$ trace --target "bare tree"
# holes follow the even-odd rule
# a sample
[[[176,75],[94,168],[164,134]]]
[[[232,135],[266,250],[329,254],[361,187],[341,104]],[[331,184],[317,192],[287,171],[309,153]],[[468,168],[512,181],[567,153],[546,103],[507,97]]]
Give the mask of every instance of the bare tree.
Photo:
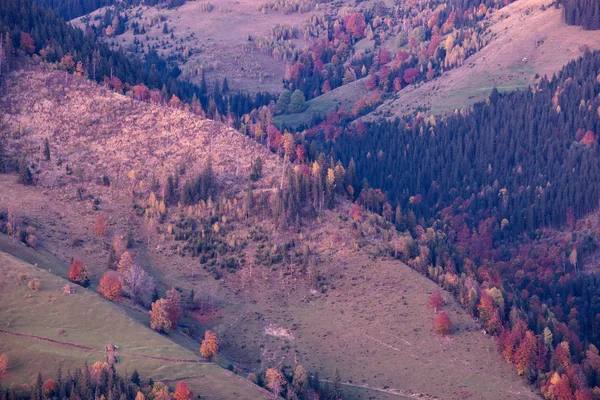
[[[132,299],[138,303],[146,306],[150,305],[155,286],[154,280],[142,267],[137,264],[134,264],[124,272],[122,277],[124,286],[125,286],[127,292]]]

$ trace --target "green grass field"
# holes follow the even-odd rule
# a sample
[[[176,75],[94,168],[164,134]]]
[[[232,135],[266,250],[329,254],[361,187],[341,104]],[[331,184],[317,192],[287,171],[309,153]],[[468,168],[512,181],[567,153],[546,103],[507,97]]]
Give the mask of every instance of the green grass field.
[[[47,378],[54,377],[59,366],[66,371],[105,360],[104,346],[112,342],[119,347],[119,362],[116,369],[121,373],[131,374],[136,368],[144,379],[162,380],[171,383],[184,379],[193,390],[203,398],[220,399],[248,399],[267,398],[266,392],[241,377],[234,375],[214,364],[200,364],[139,358],[140,355],[172,359],[199,360],[199,355],[179,345],[128,316],[120,307],[107,301],[94,292],[77,286],[74,294],[63,293],[62,288],[68,283],[63,279],[0,251],[0,330],[37,336],[88,347],[95,350],[81,349],[63,344],[51,343],[33,338],[18,337],[0,332],[0,353],[6,353],[9,358],[9,372],[0,382],[4,384],[32,382],[40,371]],[[28,280],[39,279],[42,285],[38,291],[31,291],[27,286]]]

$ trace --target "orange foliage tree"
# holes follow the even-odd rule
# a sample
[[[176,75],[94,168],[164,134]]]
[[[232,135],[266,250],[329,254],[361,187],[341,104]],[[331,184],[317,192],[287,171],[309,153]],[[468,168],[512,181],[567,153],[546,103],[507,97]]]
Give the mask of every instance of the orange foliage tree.
[[[218,338],[216,334],[209,330],[205,331],[205,337],[202,341],[200,349],[200,352],[202,356],[210,360],[218,353],[220,343]]]
[[[436,331],[443,335],[446,335],[451,331],[452,327],[452,323],[449,317],[446,313],[447,312],[441,311],[443,312],[438,313],[436,317],[435,316],[434,324]]]
[[[194,398],[193,393],[186,384],[182,381],[181,381],[176,384],[176,389],[173,396],[175,400],[191,400]]]
[[[82,261],[78,259],[74,259],[70,267],[68,275],[69,280],[80,285],[85,287],[89,285],[89,276],[85,265]]]
[[[98,291],[104,295],[108,299],[112,301],[118,300],[120,297],[122,289],[122,285],[120,280],[117,274],[112,271],[108,271],[101,279],[98,287]]]
[[[105,237],[107,233],[107,227],[106,225],[107,221],[105,216],[101,214],[96,219],[94,225],[94,232],[97,236],[101,237]]]
[[[266,385],[276,396],[280,394],[284,387],[285,383],[285,379],[282,373],[275,369],[269,368],[266,372],[266,377],[267,383]]]
[[[169,331],[172,327],[171,321],[169,317],[168,308],[168,303],[166,299],[159,299],[152,304],[152,308],[149,313],[150,317],[150,325],[152,329],[165,332]]]
[[[2,354],[1,356],[0,354],[0,376],[4,375],[7,371],[8,367],[8,357],[6,354]]]

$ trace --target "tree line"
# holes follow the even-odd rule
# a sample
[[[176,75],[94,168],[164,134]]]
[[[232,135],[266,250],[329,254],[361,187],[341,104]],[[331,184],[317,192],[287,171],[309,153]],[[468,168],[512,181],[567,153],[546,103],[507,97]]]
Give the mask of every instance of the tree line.
[[[600,2],[593,0],[559,0],[556,4],[560,3],[563,6],[565,22],[570,25],[577,25],[581,26],[586,30],[596,30],[600,29]]]

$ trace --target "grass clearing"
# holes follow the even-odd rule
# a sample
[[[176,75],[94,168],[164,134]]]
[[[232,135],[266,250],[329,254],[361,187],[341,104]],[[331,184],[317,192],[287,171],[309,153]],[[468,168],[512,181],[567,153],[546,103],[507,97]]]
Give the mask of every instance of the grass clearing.
[[[0,353],[6,353],[9,358],[9,374],[2,380],[3,384],[32,382],[40,371],[46,377],[54,377],[59,365],[66,371],[105,360],[104,347],[111,342],[119,347],[117,368],[120,373],[131,374],[136,368],[143,378],[173,382],[184,378],[190,387],[205,398],[223,399],[238,398],[254,399],[266,397],[261,389],[250,384],[242,378],[234,375],[214,364],[194,364],[142,359],[124,354],[129,353],[174,359],[199,360],[199,355],[189,351],[127,316],[120,307],[105,300],[95,293],[77,286],[74,294],[63,293],[62,289],[67,282],[51,273],[33,266],[0,251],[0,317],[1,329],[12,332],[45,337],[51,339],[89,347],[95,351],[41,341],[33,338],[17,337],[0,333]],[[27,282],[35,277],[41,281],[40,289],[34,292],[27,288]],[[19,279],[19,275],[27,277],[23,280]]]

